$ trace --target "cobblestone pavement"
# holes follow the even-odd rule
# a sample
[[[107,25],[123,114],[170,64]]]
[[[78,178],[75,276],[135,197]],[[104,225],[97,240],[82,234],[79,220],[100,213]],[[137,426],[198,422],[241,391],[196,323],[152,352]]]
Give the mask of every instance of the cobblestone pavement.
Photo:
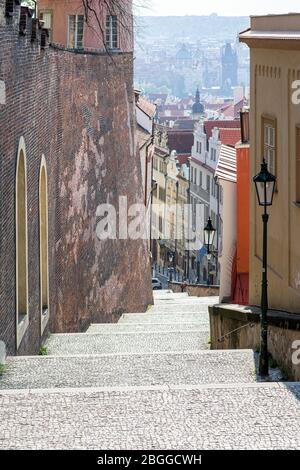
[[[255,381],[255,368],[253,351],[211,351],[162,353],[152,354],[140,354],[89,356],[67,356],[59,357],[55,356],[33,357],[11,358],[8,363],[6,373],[0,380],[0,389],[74,387],[144,386],[161,385],[195,385],[205,383],[247,383]]]
[[[125,333],[91,334],[51,335],[50,339],[46,342],[46,347],[50,355],[98,354],[115,353],[138,353],[153,352],[176,351],[186,351],[204,349],[208,349],[209,335],[208,327],[201,330],[187,331],[179,331],[163,333]]]
[[[207,312],[199,314],[200,313],[182,313],[178,312],[172,313],[164,313],[162,314],[158,312],[153,313],[151,311],[146,314],[124,314],[119,321],[119,323],[152,323],[156,324],[158,323],[162,324],[167,323],[182,323],[180,324],[187,323],[204,323],[209,324],[209,317]]]
[[[11,449],[147,449],[300,449],[300,386],[291,386],[279,384],[253,384],[244,386],[238,385],[197,388],[171,389],[167,387],[156,390],[147,389],[115,390],[63,390],[59,392],[17,393],[2,392],[0,396],[0,448]]]
[[[194,330],[202,330],[208,332],[208,320],[202,322],[194,323],[190,322],[190,323],[183,322],[179,323],[166,323],[162,324],[157,320],[158,323],[126,323],[126,322],[114,324],[98,324],[91,325],[88,329],[86,333],[119,333],[150,332],[154,333],[157,332],[187,331]]]
[[[0,380],[0,448],[9,449],[197,449],[300,449],[300,384],[256,382],[254,355],[252,351],[208,351],[209,325],[207,306],[218,302],[217,298],[194,298],[162,291],[155,294],[155,305],[148,312],[139,314],[123,314],[118,325],[92,325],[89,333],[51,336],[46,345],[51,356],[8,358],[7,368]]]

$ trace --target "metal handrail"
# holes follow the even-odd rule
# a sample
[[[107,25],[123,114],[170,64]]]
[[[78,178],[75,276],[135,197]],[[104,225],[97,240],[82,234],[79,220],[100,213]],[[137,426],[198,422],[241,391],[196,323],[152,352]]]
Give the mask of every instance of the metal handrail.
[[[255,325],[255,323],[249,323],[247,324],[242,326],[234,330],[233,330],[225,335],[221,337],[216,341],[220,342],[224,342],[225,339],[229,339],[230,336],[234,333],[244,328],[248,327],[253,328]]]

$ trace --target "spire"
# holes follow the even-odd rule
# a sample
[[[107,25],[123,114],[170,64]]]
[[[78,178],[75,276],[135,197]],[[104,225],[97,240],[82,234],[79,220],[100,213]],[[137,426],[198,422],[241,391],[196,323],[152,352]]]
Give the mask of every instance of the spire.
[[[200,115],[204,113],[204,107],[201,103],[200,98],[200,94],[199,87],[197,87],[195,98],[195,102],[192,107],[192,114],[195,116]]]

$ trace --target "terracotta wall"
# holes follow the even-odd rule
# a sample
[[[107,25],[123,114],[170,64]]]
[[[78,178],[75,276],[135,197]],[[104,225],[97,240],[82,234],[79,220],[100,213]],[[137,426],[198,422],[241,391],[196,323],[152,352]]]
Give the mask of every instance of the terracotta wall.
[[[48,10],[52,12],[53,18],[53,42],[66,46],[68,34],[68,15],[85,15],[85,11],[82,0],[38,0],[38,7],[39,11]],[[88,21],[84,26],[84,47],[92,49],[104,49],[103,35],[105,35],[106,19],[107,10],[99,0],[94,0],[91,4],[96,13],[97,17],[91,11],[87,15]],[[128,10],[128,16],[117,12],[116,13],[119,17],[119,47],[122,52],[131,52],[133,49],[133,29],[131,13],[132,9],[132,0],[122,0],[122,11]]]

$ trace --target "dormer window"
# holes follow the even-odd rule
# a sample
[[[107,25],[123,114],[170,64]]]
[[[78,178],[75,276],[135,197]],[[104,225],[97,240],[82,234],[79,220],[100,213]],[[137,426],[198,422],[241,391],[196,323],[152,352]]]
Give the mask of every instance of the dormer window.
[[[106,47],[110,49],[117,49],[118,47],[118,20],[116,15],[107,15],[106,20]]]

